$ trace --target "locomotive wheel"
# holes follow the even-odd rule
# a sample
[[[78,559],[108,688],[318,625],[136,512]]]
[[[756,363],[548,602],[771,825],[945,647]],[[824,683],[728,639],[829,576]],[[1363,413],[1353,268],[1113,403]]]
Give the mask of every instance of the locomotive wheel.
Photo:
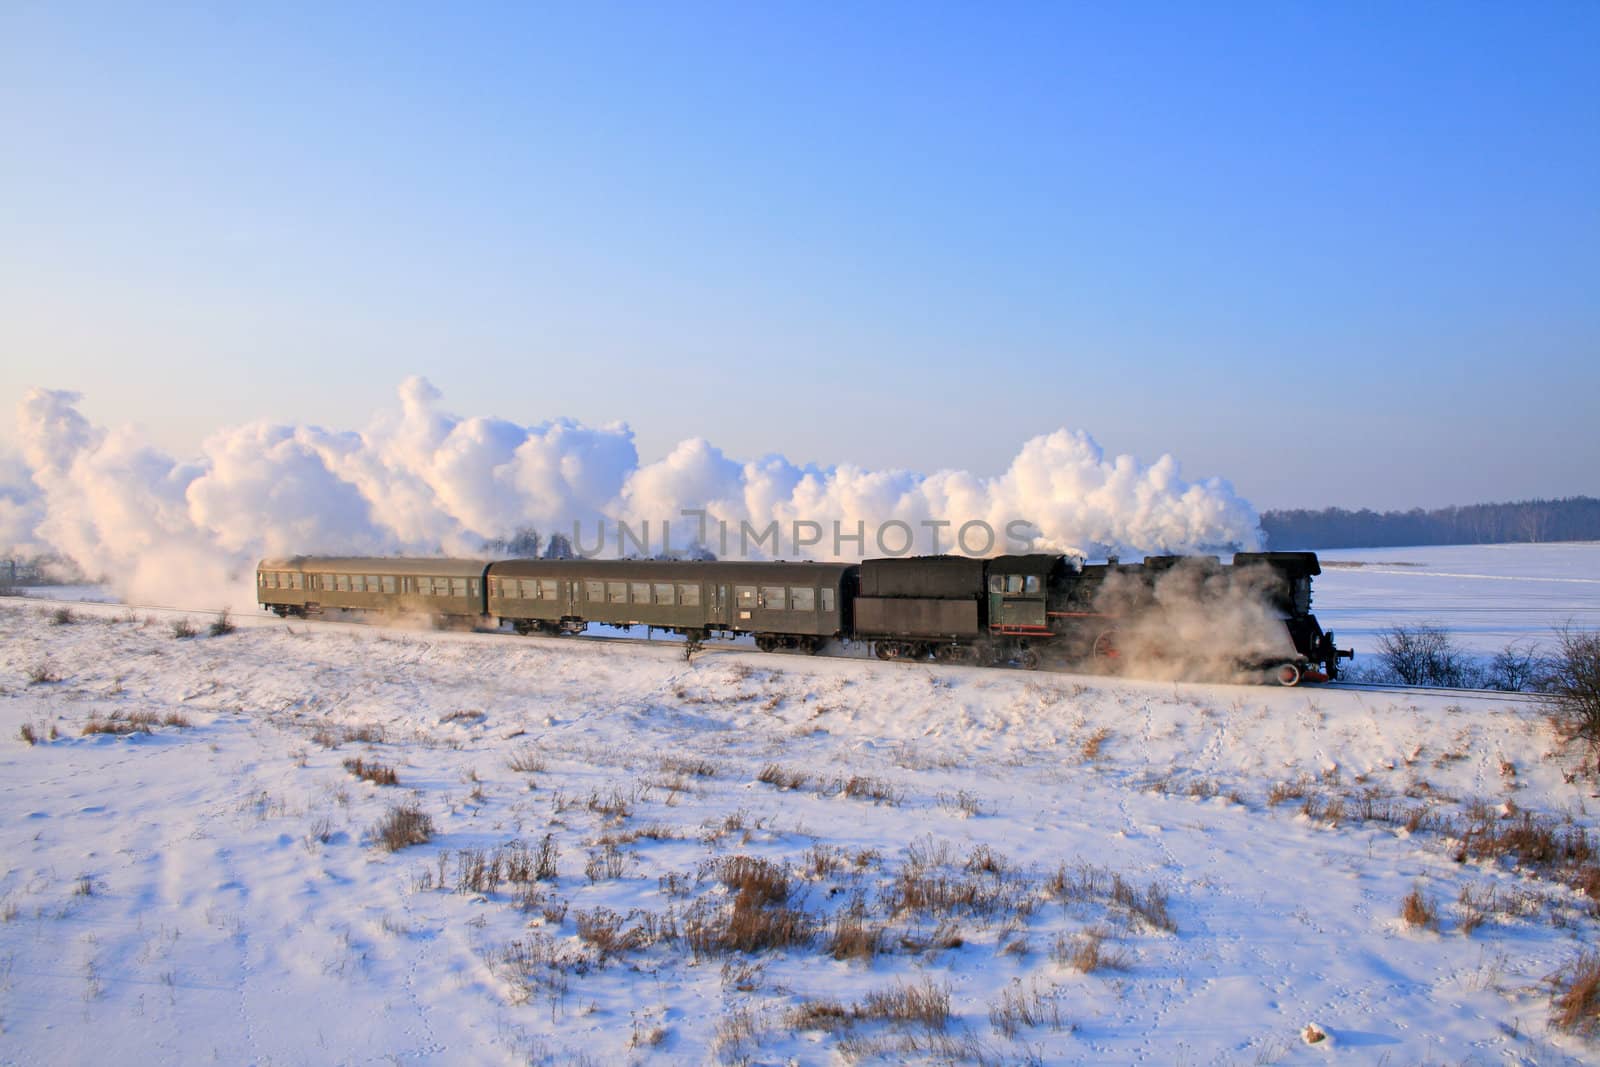
[[[1272,673],[1274,680],[1284,687],[1292,687],[1298,685],[1302,676],[1301,670],[1297,664],[1286,662],[1274,669]]]
[[[1117,631],[1113,629],[1108,629],[1099,634],[1096,638],[1092,647],[1092,655],[1096,658],[1115,658],[1119,656],[1119,651],[1117,645]]]

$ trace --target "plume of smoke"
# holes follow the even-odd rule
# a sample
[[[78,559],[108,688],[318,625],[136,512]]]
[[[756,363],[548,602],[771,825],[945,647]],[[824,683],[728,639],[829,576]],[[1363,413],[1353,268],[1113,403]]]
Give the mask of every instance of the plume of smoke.
[[[1297,655],[1289,632],[1274,603],[1283,580],[1272,568],[1261,564],[1221,568],[1208,558],[1185,559],[1158,576],[1153,583],[1137,572],[1111,572],[1095,599],[1095,612],[1115,617],[1107,622],[1120,669],[1131,675],[1168,680],[1215,681],[1253,681],[1252,667],[1290,661]]]
[[[91,575],[104,575],[128,598],[199,606],[252,604],[251,568],[258,557],[296,554],[480,554],[485,541],[525,527],[570,535],[574,523],[649,522],[655,544],[669,522],[672,545],[688,548],[700,531],[700,520],[682,515],[685,509],[704,510],[709,524],[792,527],[796,520],[870,531],[893,519],[922,532],[924,521],[946,521],[945,547],[963,522],[982,520],[998,533],[993,552],[1005,551],[1004,529],[1013,519],[1031,522],[1031,549],[1081,554],[1183,552],[1209,546],[1254,547],[1258,537],[1255,513],[1224,481],[1185,482],[1170,455],[1146,465],[1128,456],[1108,457],[1087,434],[1062,430],[1027,441],[1004,473],[990,479],[955,470],[931,474],[797,465],[776,454],[739,462],[698,436],[684,441],[659,460],[641,465],[631,430],[621,423],[592,428],[564,419],[528,426],[490,417],[458,417],[441,410],[439,393],[422,378],[402,382],[398,409],[380,412],[362,432],[257,423],[221,430],[205,441],[200,459],[183,463],[141,443],[128,431],[94,427],[77,411],[78,395],[36,388],[18,406],[26,479],[11,471],[0,494],[0,527],[9,546],[46,545],[70,557]],[[835,549],[830,536],[806,552],[791,552],[785,532],[785,555],[846,559],[878,554],[872,538]],[[610,538],[600,554],[617,551]]]

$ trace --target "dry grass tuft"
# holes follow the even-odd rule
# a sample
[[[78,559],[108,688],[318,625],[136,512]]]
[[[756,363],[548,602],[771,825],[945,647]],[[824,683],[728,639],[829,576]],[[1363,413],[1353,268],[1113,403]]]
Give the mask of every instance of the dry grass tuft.
[[[35,746],[40,739],[31,723],[23,723],[19,729],[19,739],[31,746]]]
[[[1103,970],[1127,970],[1129,965],[1128,957],[1122,949],[1106,946],[1110,933],[1104,926],[1095,926],[1069,936],[1065,934],[1058,935],[1051,957],[1060,965],[1085,974]]]
[[[1058,1001],[1036,988],[1024,991],[1016,980],[1002,992],[1000,1000],[989,1008],[989,1020],[994,1030],[1013,1040],[1022,1028],[1035,1028],[1046,1025],[1061,1031],[1065,1026]]]
[[[949,990],[934,985],[930,979],[925,979],[920,983],[907,985],[898,983],[891,989],[869,992],[857,1010],[857,1017],[866,1020],[882,1020],[901,1025],[916,1025],[931,1031],[944,1030],[950,1015]]]
[[[1430,898],[1422,891],[1420,886],[1414,886],[1402,901],[1400,916],[1409,926],[1437,930],[1439,926],[1437,908]]]
[[[72,625],[79,620],[69,608],[64,606],[56,609],[49,614],[49,624],[55,626]]]
[[[358,778],[381,786],[398,785],[398,778],[395,769],[376,760],[368,761],[358,757],[343,760],[343,767]]]
[[[604,880],[615,880],[621,878],[626,871],[628,854],[613,843],[606,843],[599,849],[589,852],[585,867],[585,876],[592,884]]]
[[[26,672],[29,685],[53,684],[61,681],[62,677],[53,664],[46,660],[31,665]]]
[[[882,924],[870,923],[866,920],[864,907],[859,900],[850,907],[843,909],[836,914],[827,935],[824,951],[836,960],[860,959],[869,961],[882,951],[886,931]]]
[[[805,786],[811,776],[802,771],[783,767],[777,764],[767,764],[758,775],[758,780],[783,790],[797,790]]]
[[[1110,728],[1102,727],[1095,730],[1084,742],[1081,748],[1081,755],[1085,761],[1093,761],[1099,757],[1105,743],[1111,736]]]
[[[198,632],[193,622],[186,617],[180,617],[170,622],[170,628],[175,638],[184,639],[194,637]]]
[[[665,773],[682,775],[692,777],[715,777],[718,769],[716,765],[706,760],[698,758],[664,757],[659,762],[660,769]]]
[[[123,736],[137,732],[150,732],[148,723],[133,721],[133,718],[119,713],[114,713],[108,718],[101,718],[98,712],[93,712],[81,731],[82,736],[103,735]]]
[[[211,637],[221,637],[232,633],[237,629],[227,610],[223,610],[218,615],[208,626],[208,632]]]
[[[959,790],[953,793],[941,792],[935,798],[940,808],[966,818],[976,817],[984,814],[981,802],[977,794],[966,790]]]
[[[684,927],[685,938],[697,956],[725,955],[734,952],[752,953],[777,948],[787,948],[809,943],[814,936],[815,920],[803,910],[787,907],[791,883],[786,869],[761,858],[739,855],[726,858],[715,866],[716,877],[728,890],[734,899],[725,905],[702,898],[685,914]]]
[[[426,843],[433,836],[434,828],[431,817],[412,801],[391,807],[382,819],[373,827],[372,835],[378,845],[391,853],[410,846]]]
[[[506,764],[508,768],[514,772],[527,774],[542,773],[547,769],[547,761],[530,745],[524,745],[515,750],[507,759]]]
[[[842,792],[846,797],[870,799],[875,802],[894,806],[900,803],[900,795],[892,784],[881,779],[862,776],[852,776],[842,784]]]
[[[1552,995],[1553,1025],[1564,1031],[1593,1037],[1600,1032],[1600,953],[1592,949],[1584,952],[1575,960],[1550,978],[1554,991]]]

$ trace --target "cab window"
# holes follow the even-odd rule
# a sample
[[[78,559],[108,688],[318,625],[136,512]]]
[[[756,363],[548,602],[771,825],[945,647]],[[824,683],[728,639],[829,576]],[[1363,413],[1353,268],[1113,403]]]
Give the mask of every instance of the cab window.
[[[1025,577],[1025,587],[1024,591],[1028,594],[1038,595],[1040,591],[1041,585],[1039,576],[1035,575],[1029,575]]]

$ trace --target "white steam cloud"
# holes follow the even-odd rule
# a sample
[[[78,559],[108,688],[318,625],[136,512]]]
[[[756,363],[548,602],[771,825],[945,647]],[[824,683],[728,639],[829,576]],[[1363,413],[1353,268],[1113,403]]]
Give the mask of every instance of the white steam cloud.
[[[704,510],[714,552],[719,521],[728,523],[735,547],[741,522],[760,529],[777,520],[786,558],[855,558],[880,554],[872,532],[897,519],[917,534],[916,551],[929,551],[930,522],[938,522],[947,550],[962,524],[979,519],[997,533],[993,553],[1007,551],[1006,524],[1027,521],[1029,549],[1089,556],[1254,547],[1259,538],[1255,513],[1222,479],[1186,483],[1170,455],[1146,466],[1128,455],[1108,458],[1089,435],[1062,430],[1027,441],[1004,474],[988,479],[964,472],[873,471],[847,464],[829,468],[799,466],[775,454],[750,461],[732,460],[703,438],[688,438],[657,462],[641,465],[631,431],[622,423],[592,428],[563,419],[529,427],[490,417],[459,418],[439,409],[439,393],[423,378],[410,378],[399,387],[399,410],[383,412],[361,433],[258,423],[217,432],[205,442],[200,459],[183,463],[137,441],[128,431],[95,428],[78,411],[74,393],[35,389],[18,405],[22,462],[0,458],[0,546],[13,553],[48,548],[71,558],[89,575],[107,577],[128,599],[195,606],[254,604],[249,575],[257,557],[296,554],[481,554],[483,542],[527,527],[571,537],[575,521],[584,525],[579,545],[592,553],[597,520],[650,525],[651,551],[659,548],[666,522],[673,547],[688,547],[700,532],[700,520],[681,515],[685,509]],[[794,552],[789,537],[795,522],[817,523],[826,534],[809,549]],[[864,525],[867,541],[833,544],[833,522],[849,533]],[[616,554],[616,537],[609,533],[602,554]]]

